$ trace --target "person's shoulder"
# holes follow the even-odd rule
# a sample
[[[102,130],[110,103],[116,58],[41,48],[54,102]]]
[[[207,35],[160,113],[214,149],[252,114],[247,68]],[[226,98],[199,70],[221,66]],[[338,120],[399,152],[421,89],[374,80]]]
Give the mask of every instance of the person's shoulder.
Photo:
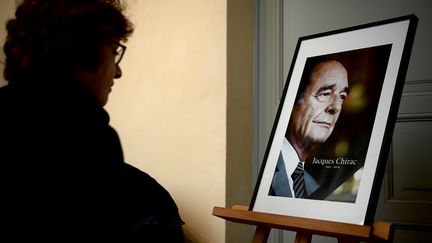
[[[158,183],[156,180],[147,173],[130,164],[125,162],[123,165],[121,170],[123,175],[124,176],[131,180],[136,180],[145,181],[151,183]]]
[[[124,182],[129,183],[123,188],[130,194],[124,196],[133,198],[131,206],[136,205],[139,209],[136,211],[141,211],[141,219],[137,227],[139,228],[138,232],[147,232],[147,230],[151,229],[151,231],[164,231],[173,233],[177,231],[181,232],[181,227],[184,223],[178,211],[178,208],[174,200],[168,191],[154,178],[145,172],[129,164],[125,163],[122,170]],[[169,241],[173,243],[178,241]]]
[[[126,190],[131,190],[138,198],[142,197],[141,199],[146,201],[146,203],[157,207],[164,205],[166,206],[170,205],[171,209],[176,211],[177,209],[176,205],[173,199],[168,191],[154,178],[147,173],[128,163],[123,163],[121,171],[120,169],[122,183],[126,183],[124,186]]]

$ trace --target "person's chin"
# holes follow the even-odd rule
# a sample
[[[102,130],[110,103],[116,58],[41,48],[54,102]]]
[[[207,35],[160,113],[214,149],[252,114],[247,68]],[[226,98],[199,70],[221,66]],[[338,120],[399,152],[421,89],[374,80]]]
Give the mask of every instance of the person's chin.
[[[101,97],[98,101],[99,105],[101,105],[103,107],[107,104],[108,100],[108,95],[107,95],[103,97]]]
[[[318,130],[313,132],[312,136],[315,143],[323,143],[327,140],[331,133],[330,129],[318,129]]]

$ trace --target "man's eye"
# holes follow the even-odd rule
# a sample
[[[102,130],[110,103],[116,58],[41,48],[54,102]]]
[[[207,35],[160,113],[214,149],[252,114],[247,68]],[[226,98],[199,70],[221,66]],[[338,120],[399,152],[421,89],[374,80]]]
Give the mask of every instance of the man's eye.
[[[341,94],[340,97],[340,99],[344,101],[347,97],[347,95],[345,94]]]
[[[328,90],[329,91],[323,91],[317,94],[319,95],[316,96],[321,97],[319,96],[323,97],[326,97],[331,95],[332,93],[332,92]]]
[[[323,102],[327,101],[330,97],[332,94],[331,90],[323,90],[313,95],[318,101]]]

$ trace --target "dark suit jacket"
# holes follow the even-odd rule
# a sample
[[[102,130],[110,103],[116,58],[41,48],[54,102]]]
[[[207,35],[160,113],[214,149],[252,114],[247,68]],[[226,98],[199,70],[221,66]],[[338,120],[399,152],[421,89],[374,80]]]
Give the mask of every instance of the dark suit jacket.
[[[285,166],[285,162],[283,159],[282,153],[280,153],[278,159],[274,175],[272,181],[269,193],[270,196],[293,197],[290,188],[290,186]],[[319,186],[312,176],[305,170],[304,172],[305,190],[305,198],[312,194]]]
[[[92,97],[78,87],[61,84],[62,80],[56,83],[15,84],[0,88],[0,172],[2,205],[0,209],[1,218],[0,240],[4,237],[14,242],[136,242],[183,242],[182,223],[176,204],[168,192],[150,176],[123,161],[123,154],[118,135],[109,124],[109,117],[105,110],[94,102]]]

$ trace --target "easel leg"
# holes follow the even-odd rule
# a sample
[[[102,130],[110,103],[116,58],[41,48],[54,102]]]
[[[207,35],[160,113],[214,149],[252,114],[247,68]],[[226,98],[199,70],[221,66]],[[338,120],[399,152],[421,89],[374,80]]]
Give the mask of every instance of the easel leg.
[[[270,227],[261,226],[257,226],[253,239],[252,243],[266,243],[268,239],[269,234],[271,229]]]
[[[296,233],[295,243],[311,243],[312,235],[312,234],[303,233],[299,232]]]

